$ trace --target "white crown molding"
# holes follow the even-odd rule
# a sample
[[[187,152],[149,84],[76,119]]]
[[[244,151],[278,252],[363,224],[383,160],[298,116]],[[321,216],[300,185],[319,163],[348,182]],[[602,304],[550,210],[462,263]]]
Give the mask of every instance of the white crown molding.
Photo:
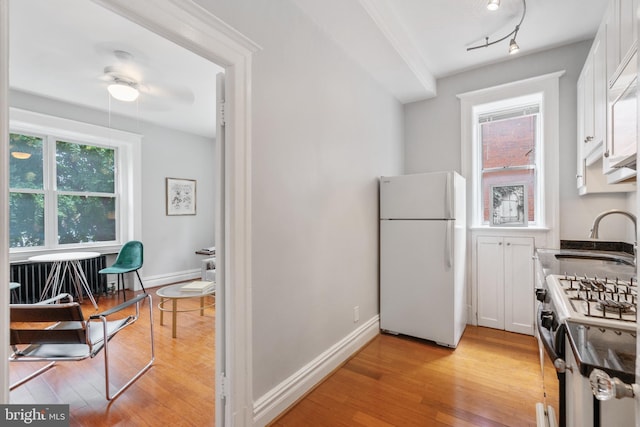
[[[431,97],[435,97],[437,93],[436,80],[406,29],[393,9],[393,3],[386,0],[359,0],[360,3],[386,38],[396,51],[424,88],[425,92]]]
[[[434,76],[429,72],[408,34],[393,13],[387,14],[388,10],[370,0],[366,4],[362,1],[326,0],[320,2],[316,0],[291,0],[295,5],[305,14],[332,40],[339,46],[346,55],[363,69],[388,92],[400,102],[404,104],[434,97],[436,84]]]

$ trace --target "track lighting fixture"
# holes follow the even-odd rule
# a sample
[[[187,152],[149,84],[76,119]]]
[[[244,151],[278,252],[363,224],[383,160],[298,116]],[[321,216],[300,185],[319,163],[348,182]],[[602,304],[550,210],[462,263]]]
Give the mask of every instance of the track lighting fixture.
[[[519,22],[515,27],[515,29],[508,34],[494,41],[489,41],[489,37],[485,37],[485,43],[467,48],[467,51],[487,47],[505,40],[511,38],[509,44],[509,54],[514,54],[519,51],[519,47],[516,41],[517,34],[522,24],[525,17],[526,11],[526,0],[522,0],[523,5],[523,9],[522,16]],[[500,0],[489,0],[487,7],[490,10],[497,10],[500,4]]]

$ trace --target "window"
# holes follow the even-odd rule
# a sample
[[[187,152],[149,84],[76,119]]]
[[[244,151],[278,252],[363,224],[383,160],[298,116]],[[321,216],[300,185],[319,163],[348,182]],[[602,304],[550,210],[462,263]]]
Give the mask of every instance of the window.
[[[467,179],[468,221],[471,228],[483,229],[491,224],[491,210],[501,218],[493,224],[499,226],[501,221],[510,218],[499,199],[516,197],[515,206],[519,209],[526,207],[526,220],[513,214],[514,223],[542,231],[548,242],[559,241],[559,81],[564,71],[552,73],[458,95],[461,102],[461,174]],[[525,191],[527,195],[526,200],[519,195]]]
[[[10,189],[9,200],[10,222],[9,226],[10,232],[10,247],[43,246],[45,242],[44,185],[43,162],[43,139],[39,137],[11,133],[10,138]]]
[[[518,189],[525,190],[518,197],[527,197],[519,206],[527,206],[527,212],[515,212],[514,222],[535,225],[537,216],[536,211],[539,204],[537,199],[541,192],[538,187],[539,163],[538,155],[540,151],[539,128],[541,120],[539,103],[520,105],[521,100],[514,99],[501,102],[501,108],[496,110],[495,104],[477,107],[477,111],[485,111],[478,114],[477,123],[478,132],[476,142],[479,146],[477,151],[479,155],[478,179],[481,183],[482,193],[482,224],[499,224],[501,221],[490,218],[491,213],[497,213],[499,209],[514,194],[501,194],[501,189],[508,190],[513,185],[518,185]]]
[[[123,241],[133,238],[135,218],[140,214],[136,212],[136,202],[129,201],[139,186],[139,174],[132,173],[139,161],[140,136],[68,120],[11,109],[10,154],[10,247],[13,252],[55,249],[59,248],[118,245]]]

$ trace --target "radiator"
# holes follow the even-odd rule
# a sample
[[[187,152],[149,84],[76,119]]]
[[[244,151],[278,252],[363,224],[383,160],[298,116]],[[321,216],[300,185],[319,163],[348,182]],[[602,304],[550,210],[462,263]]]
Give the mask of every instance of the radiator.
[[[39,301],[43,289],[52,266],[52,263],[41,263],[21,262],[19,263],[12,263],[10,267],[10,281],[20,283],[21,287],[17,289],[15,296],[12,296],[12,302],[29,303],[33,303]],[[84,271],[88,283],[93,294],[96,298],[106,293],[107,280],[106,275],[102,275],[98,273],[101,269],[106,267],[106,256],[102,255],[98,257],[79,261]],[[66,292],[76,296],[75,288],[71,282],[69,274],[66,274],[62,286],[62,292]]]

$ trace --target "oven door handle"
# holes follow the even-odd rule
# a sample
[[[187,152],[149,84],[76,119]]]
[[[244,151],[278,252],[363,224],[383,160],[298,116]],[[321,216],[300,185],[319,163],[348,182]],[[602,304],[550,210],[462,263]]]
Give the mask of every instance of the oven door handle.
[[[556,350],[554,341],[550,331],[541,324],[542,304],[539,304],[537,313],[536,322],[538,333],[538,338],[542,343],[547,353],[551,359],[557,372],[560,373],[564,373],[566,369],[566,362],[561,358]],[[558,329],[562,328],[561,324]]]

